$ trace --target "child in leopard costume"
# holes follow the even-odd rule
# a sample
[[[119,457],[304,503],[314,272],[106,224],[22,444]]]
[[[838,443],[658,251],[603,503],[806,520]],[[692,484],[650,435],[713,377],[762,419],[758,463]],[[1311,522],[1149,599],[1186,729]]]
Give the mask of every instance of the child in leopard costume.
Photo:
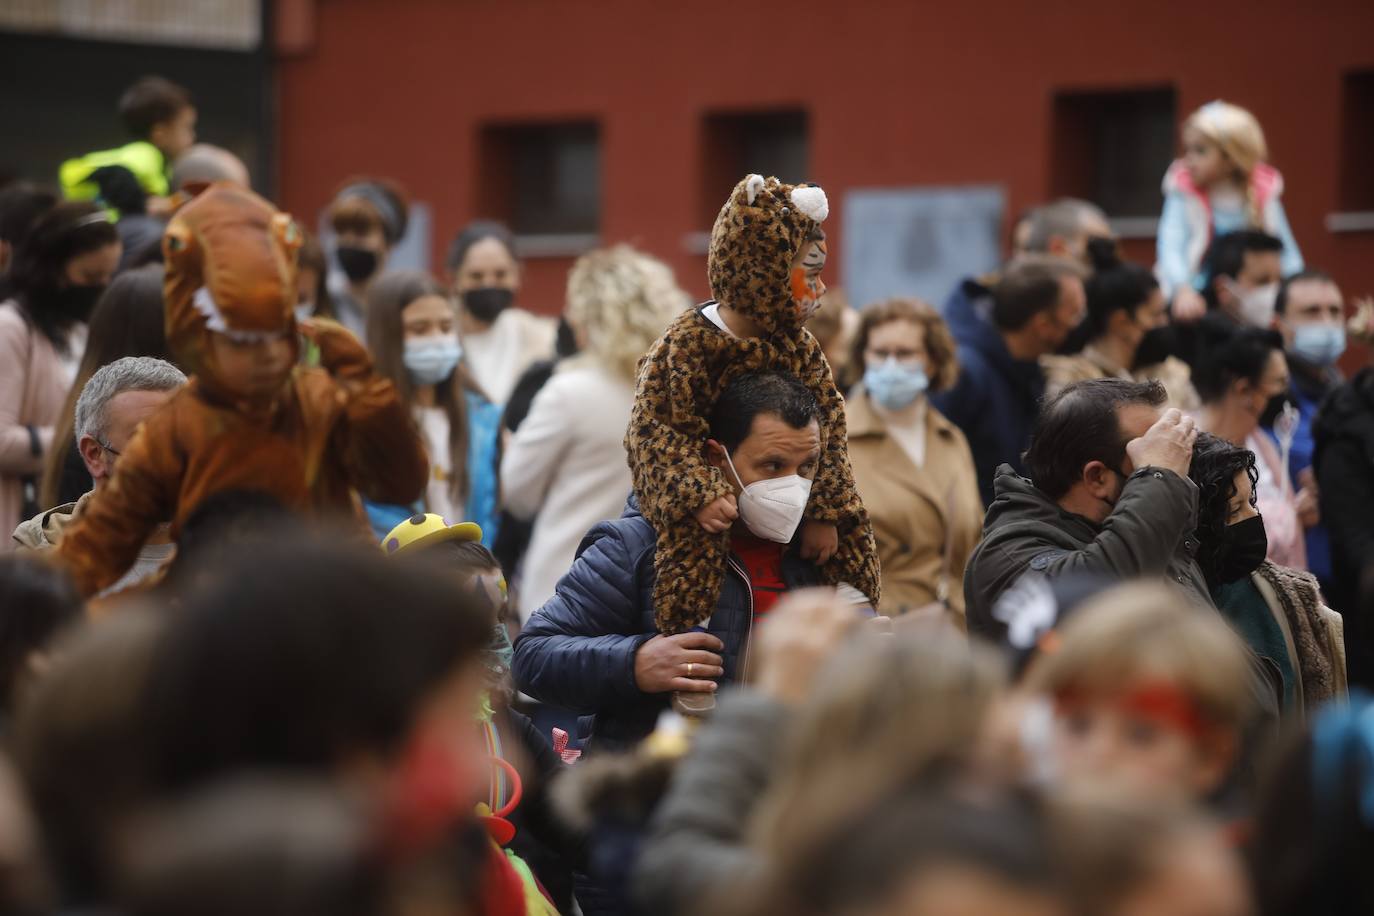
[[[822,452],[801,530],[802,556],[819,561],[826,581],[854,586],[876,606],[879,598],[879,568],[873,530],[853,480],[847,449],[844,405],[818,342],[804,326],[825,289],[818,276],[827,256],[821,224],[829,212],[824,191],[813,185],[792,186],[751,174],[736,186],[713,225],[708,256],[708,276],[715,301],[682,314],[654,345],[640,365],[635,401],[625,443],[640,509],[657,532],[654,603],[658,630],[670,636],[702,624],[713,613],[727,564],[734,491],[724,475],[705,461],[701,452],[708,435],[707,417],[724,387],[748,371],[775,370],[793,373],[812,391],[821,407],[820,428]]]

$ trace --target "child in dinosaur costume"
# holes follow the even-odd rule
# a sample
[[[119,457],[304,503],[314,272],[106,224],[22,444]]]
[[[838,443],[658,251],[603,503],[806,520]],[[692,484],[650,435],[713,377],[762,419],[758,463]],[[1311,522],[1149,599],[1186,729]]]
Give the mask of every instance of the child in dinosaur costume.
[[[848,458],[844,405],[818,342],[802,324],[817,309],[824,286],[818,278],[827,253],[820,225],[829,213],[826,198],[820,187],[788,185],[752,174],[737,184],[713,225],[708,256],[708,276],[715,302],[681,314],[651,349],[640,366],[636,395],[625,443],[640,509],[657,532],[654,603],[659,631],[672,635],[700,625],[713,613],[726,569],[730,540],[723,508],[734,492],[724,475],[704,461],[701,450],[708,436],[707,417],[724,387],[751,370],[778,370],[794,374],[812,391],[821,407],[821,456],[801,530],[802,556],[819,560],[826,580],[855,587],[876,606],[879,598],[879,569],[872,527],[856,488]],[[738,335],[723,324],[747,330]],[[708,526],[726,529],[712,534]]]
[[[114,477],[66,531],[57,552],[85,594],[93,594],[117,580],[133,561],[146,536],[161,522],[172,520],[174,537],[182,521],[210,494],[237,489],[265,491],[289,508],[310,515],[358,515],[353,490],[379,502],[409,504],[419,498],[428,478],[428,460],[408,412],[390,381],[375,373],[365,348],[340,325],[318,319],[296,322],[296,257],[302,234],[290,218],[250,191],[226,184],[216,184],[181,209],[169,224],[163,240],[166,269],[164,292],[166,335],[175,359],[193,377],[164,407],[145,422],[118,459]],[[320,349],[320,368],[297,368],[299,332]]]

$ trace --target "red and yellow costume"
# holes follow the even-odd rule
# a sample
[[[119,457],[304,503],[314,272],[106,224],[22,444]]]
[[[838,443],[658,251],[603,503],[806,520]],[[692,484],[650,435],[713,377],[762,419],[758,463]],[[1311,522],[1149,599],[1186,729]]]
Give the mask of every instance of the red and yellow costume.
[[[266,492],[290,509],[312,516],[343,515],[358,518],[354,490],[379,503],[406,504],[418,499],[427,481],[428,461],[412,421],[391,382],[375,373],[365,348],[342,326],[315,319],[298,328],[320,348],[320,368],[296,368],[272,396],[248,400],[218,377],[209,339],[213,331],[241,338],[287,335],[295,344],[296,257],[302,235],[289,216],[248,190],[218,183],[178,211],[164,235],[166,333],[173,355],[193,379],[138,430],[119,460],[113,478],[91,501],[83,517],[68,528],[57,551],[85,594],[93,594],[117,580],[132,563],[148,534],[162,521],[172,520],[172,534],[207,496],[242,488]]]

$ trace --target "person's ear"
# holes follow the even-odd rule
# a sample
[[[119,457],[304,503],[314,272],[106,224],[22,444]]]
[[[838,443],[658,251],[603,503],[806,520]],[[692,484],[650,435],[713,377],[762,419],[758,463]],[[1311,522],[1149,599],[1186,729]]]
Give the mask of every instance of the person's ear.
[[[1111,334],[1118,337],[1125,337],[1130,335],[1139,324],[1136,320],[1134,312],[1129,309],[1120,309],[1113,313],[1108,320],[1108,329]]]
[[[1082,475],[1082,479],[1088,493],[1095,498],[1108,501],[1116,495],[1114,483],[1117,474],[1103,462],[1094,460],[1084,466]]]
[[[703,456],[707,463],[714,467],[719,469],[724,468],[726,461],[726,451],[723,445],[715,439],[708,439],[703,448]]]
[[[104,449],[94,437],[88,435],[81,437],[78,443],[78,450],[85,466],[94,481],[103,478],[107,474],[106,463],[107,457]]]
[[[1223,275],[1214,277],[1210,282],[1218,305],[1233,310],[1238,309],[1238,301],[1233,291],[1234,279]]]
[[[1246,378],[1238,378],[1232,382],[1230,393],[1234,398],[1242,400],[1249,400],[1257,393],[1258,387],[1255,383]]]

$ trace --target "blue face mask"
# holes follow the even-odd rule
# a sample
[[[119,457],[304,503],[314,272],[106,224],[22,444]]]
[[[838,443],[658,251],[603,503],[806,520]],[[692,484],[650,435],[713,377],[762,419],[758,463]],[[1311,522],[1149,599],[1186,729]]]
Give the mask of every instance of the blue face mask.
[[[1301,325],[1295,330],[1292,351],[1297,356],[1307,362],[1317,366],[1326,367],[1333,365],[1340,357],[1346,349],[1346,338],[1345,329],[1339,325],[1323,324]]]
[[[513,648],[506,626],[502,623],[498,623],[493,630],[492,637],[487,648],[487,666],[494,676],[501,677],[510,673],[513,662]]]
[[[864,388],[877,404],[889,410],[899,410],[912,404],[929,387],[929,381],[923,368],[918,364],[906,365],[893,358],[866,370],[863,379]]]
[[[462,351],[456,333],[413,338],[406,341],[404,347],[403,362],[415,383],[421,385],[435,385],[450,376],[461,357]]]

